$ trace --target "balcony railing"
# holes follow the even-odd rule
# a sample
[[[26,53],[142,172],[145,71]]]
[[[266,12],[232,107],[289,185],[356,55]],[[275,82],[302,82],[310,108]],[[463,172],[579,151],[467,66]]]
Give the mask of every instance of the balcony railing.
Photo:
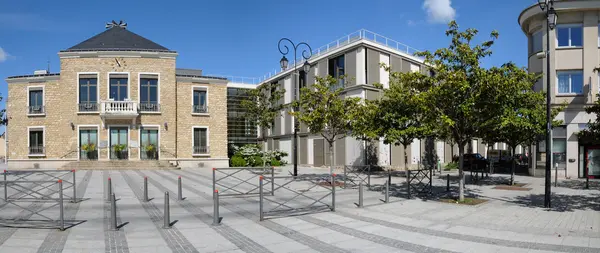
[[[204,105],[193,105],[193,113],[208,113],[208,106]]]
[[[101,102],[101,114],[110,115],[122,115],[137,116],[138,112],[138,106],[136,102],[130,101],[105,101]]]
[[[98,104],[96,103],[80,103],[78,104],[79,110],[79,112],[97,112],[98,110]]]
[[[44,155],[45,153],[45,147],[43,146],[30,146],[29,149],[29,155]]]
[[[193,146],[193,154],[196,155],[208,154],[209,152],[209,146]]]
[[[160,104],[154,103],[140,103],[139,107],[141,112],[160,112]]]
[[[28,114],[45,114],[45,106],[41,105],[37,105],[35,106],[29,106],[28,109]]]

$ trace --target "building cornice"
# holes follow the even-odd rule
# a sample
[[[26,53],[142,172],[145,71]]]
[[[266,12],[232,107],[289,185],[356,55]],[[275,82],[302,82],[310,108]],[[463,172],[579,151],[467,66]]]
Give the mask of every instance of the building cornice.
[[[10,84],[17,83],[37,83],[51,81],[55,81],[60,79],[60,73],[51,73],[53,74],[34,75],[30,75],[14,76],[6,78],[5,81]]]
[[[575,0],[573,1],[555,1],[554,5],[554,9],[558,12],[571,11],[581,11],[596,10],[600,10],[600,0]],[[523,32],[527,34],[529,30],[526,30],[524,25],[528,23],[530,20],[536,16],[540,16],[543,20],[545,14],[541,9],[537,3],[528,7],[521,12],[517,20]],[[560,13],[559,15],[559,22],[560,20]]]
[[[76,58],[100,58],[104,57],[108,58],[113,57],[136,58],[153,58],[172,59],[176,59],[179,53],[172,51],[165,52],[157,51],[126,51],[122,50],[120,51],[116,50],[112,51],[62,51],[58,53],[58,54],[61,59]]]

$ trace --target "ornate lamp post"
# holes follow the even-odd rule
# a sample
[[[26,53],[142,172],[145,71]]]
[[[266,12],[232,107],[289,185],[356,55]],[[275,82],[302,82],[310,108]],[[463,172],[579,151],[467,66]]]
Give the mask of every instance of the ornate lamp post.
[[[547,63],[546,75],[547,79],[546,84],[546,102],[547,112],[546,147],[545,182],[545,190],[544,207],[549,208],[551,207],[551,169],[552,163],[551,159],[552,155],[552,135],[551,98],[551,88],[550,81],[551,83],[550,66],[550,31],[556,27],[557,19],[557,15],[555,9],[553,8],[554,0],[538,0],[539,7],[545,12],[547,20],[546,35],[546,65]]]
[[[280,52],[283,56],[280,62],[281,68],[285,71],[288,67],[289,60],[285,56],[290,52],[290,48],[286,45],[282,45],[282,42],[288,42],[292,46],[294,54],[294,62],[292,78],[293,84],[292,82],[294,100],[299,100],[299,88],[298,90],[296,79],[298,75],[297,70],[297,51],[300,46],[305,46],[308,50],[304,49],[302,52],[302,57],[305,61],[302,67],[306,74],[310,69],[310,65],[307,60],[312,56],[312,49],[307,43],[303,42],[297,44],[293,43],[290,39],[286,38],[282,38],[278,43],[278,48]],[[298,166],[298,141],[297,134],[299,127],[299,121],[296,119],[294,119],[293,142],[293,175],[296,176],[298,175],[297,164]],[[300,109],[296,106],[293,111],[297,111]]]

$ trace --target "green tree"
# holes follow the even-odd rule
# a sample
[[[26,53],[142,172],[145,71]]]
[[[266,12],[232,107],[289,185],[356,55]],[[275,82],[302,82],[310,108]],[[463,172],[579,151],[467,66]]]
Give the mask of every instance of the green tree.
[[[595,114],[597,118],[593,121],[590,120],[587,125],[587,128],[579,132],[578,135],[579,139],[591,144],[600,144],[600,96],[597,95],[597,98],[593,105],[588,107],[584,110],[589,114]]]
[[[353,111],[349,112],[352,119],[350,128],[351,130],[350,135],[364,142],[365,160],[365,165],[369,165],[372,161],[370,160],[369,147],[372,142],[379,139],[381,130],[381,126],[376,123],[379,115],[379,100],[362,100]]]
[[[546,131],[546,118],[545,93],[542,91],[534,91],[532,88],[541,75],[529,73],[526,69],[517,67],[514,63],[507,63],[500,67],[490,68],[486,86],[482,94],[484,100],[481,104],[484,108],[481,109],[489,114],[494,115],[481,124],[482,128],[480,134],[488,139],[506,143],[511,149],[513,157],[517,146],[527,146],[531,145],[537,141],[538,137],[544,135]],[[510,185],[514,184],[514,177],[516,162],[513,158],[511,169],[511,174]],[[564,105],[552,108],[551,115],[553,119],[564,107]],[[553,121],[553,126],[561,125],[561,121]]]
[[[426,117],[434,128],[443,136],[447,136],[458,145],[459,153],[459,200],[464,202],[464,181],[463,160],[464,148],[468,141],[476,137],[480,128],[479,124],[481,116],[487,116],[477,108],[481,100],[480,94],[482,89],[482,82],[486,79],[487,71],[481,67],[481,60],[492,53],[490,49],[499,35],[495,30],[491,34],[491,39],[475,45],[473,41],[478,33],[476,29],[468,29],[460,32],[457,22],[451,21],[445,35],[451,37],[451,44],[446,48],[441,48],[432,53],[428,51],[416,53],[417,56],[425,57],[425,63],[429,65],[435,74],[432,78],[435,82],[427,91],[421,99]]]
[[[361,99],[356,97],[344,98],[340,96],[343,90],[340,88],[335,89],[337,82],[335,78],[329,76],[325,78],[317,77],[317,82],[310,87],[302,88],[300,101],[293,101],[293,106],[300,110],[289,113],[294,116],[301,122],[305,124],[311,133],[321,135],[328,144],[330,157],[330,173],[333,174],[334,163],[333,152],[333,146],[334,142],[347,136],[350,132],[354,113]]]
[[[245,117],[251,121],[256,123],[262,131],[272,127],[276,119],[279,119],[282,115],[282,110],[286,109],[286,106],[280,101],[286,91],[276,83],[265,83],[260,85],[255,89],[248,91],[248,97],[241,101],[241,106],[245,111]],[[266,159],[264,159],[264,154],[267,152],[263,152],[263,168],[266,163]],[[264,132],[262,135],[264,139]]]
[[[395,72],[390,72],[389,89],[383,90],[383,97],[379,103],[380,108],[378,117],[376,117],[375,123],[380,129],[379,133],[386,144],[402,145],[404,149],[404,159],[405,169],[408,169],[408,165],[407,146],[411,144],[414,139],[420,139],[432,134],[428,124],[423,123],[425,104],[423,100],[425,94],[423,90],[431,85],[432,78],[419,72],[411,72],[407,73]],[[391,71],[389,67],[383,66],[387,72]]]

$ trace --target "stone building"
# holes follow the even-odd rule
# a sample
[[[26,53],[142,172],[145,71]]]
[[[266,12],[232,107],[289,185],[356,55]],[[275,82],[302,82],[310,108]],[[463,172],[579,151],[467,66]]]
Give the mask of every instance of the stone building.
[[[60,60],[60,73],[37,71],[32,75],[11,76],[6,79],[8,86],[7,115],[8,119],[7,134],[10,139],[8,152],[10,168],[59,168],[73,162],[92,160],[87,166],[113,166],[117,159],[123,163],[143,162],[144,166],[167,164],[176,164],[182,167],[204,167],[227,166],[227,78],[203,76],[201,70],[180,69],[176,67],[178,53],[129,31],[125,25],[112,22],[104,32],[58,53]]]

